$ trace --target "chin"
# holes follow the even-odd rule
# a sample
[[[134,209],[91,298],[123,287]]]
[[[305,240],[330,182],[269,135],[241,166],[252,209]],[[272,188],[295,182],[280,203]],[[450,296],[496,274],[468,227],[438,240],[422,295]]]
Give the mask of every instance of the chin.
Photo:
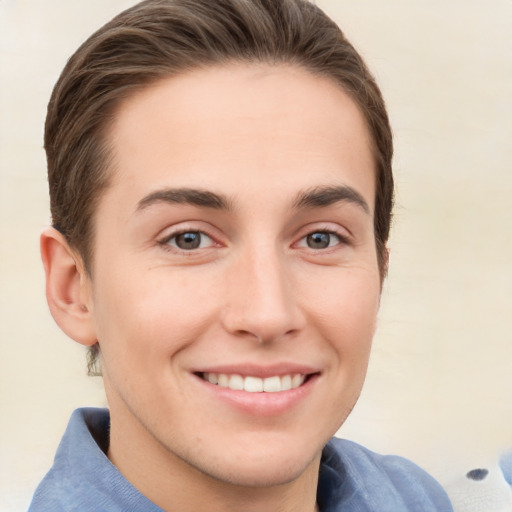
[[[248,439],[231,439],[230,446],[224,445],[223,450],[215,449],[208,450],[209,456],[197,453],[190,453],[187,462],[203,473],[217,480],[233,485],[250,488],[262,488],[283,485],[298,479],[309,470],[316,475],[324,443],[319,443],[318,439],[299,439],[291,433],[285,437],[273,435],[266,437],[260,434],[252,438],[250,444]]]
[[[276,486],[285,485],[298,479],[311,468],[315,468],[315,472],[317,471],[321,453],[318,453],[312,458],[305,461],[292,459],[265,461],[259,460],[255,461],[247,460],[240,464],[238,460],[234,467],[216,467],[209,474],[211,477],[229,484],[249,488],[266,488]]]

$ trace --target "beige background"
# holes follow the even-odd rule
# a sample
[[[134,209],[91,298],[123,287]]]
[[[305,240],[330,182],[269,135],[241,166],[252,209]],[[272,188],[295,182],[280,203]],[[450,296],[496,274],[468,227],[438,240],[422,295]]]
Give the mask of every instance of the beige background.
[[[444,481],[455,473],[492,462],[499,450],[512,446],[512,162],[512,2],[508,0],[324,0],[317,2],[338,21],[374,71],[388,101],[397,147],[395,163],[398,191],[390,276],[383,295],[383,306],[366,388],[356,409],[340,433],[381,452],[395,452],[414,459]],[[46,308],[38,249],[38,233],[49,220],[42,133],[46,104],[52,87],[67,58],[87,35],[118,11],[134,2],[127,0],[0,0],[0,493],[1,511],[26,510],[34,488],[48,468],[71,411],[78,406],[105,404],[100,379],[86,378],[83,348],[66,339],[54,324]]]

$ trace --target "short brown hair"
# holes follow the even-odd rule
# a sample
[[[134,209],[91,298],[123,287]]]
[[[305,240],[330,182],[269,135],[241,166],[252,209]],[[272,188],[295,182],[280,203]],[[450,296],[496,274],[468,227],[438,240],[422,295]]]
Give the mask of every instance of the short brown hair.
[[[54,89],[49,103],[45,129],[45,147],[47,155],[51,210],[54,225],[80,254],[89,274],[92,270],[94,227],[92,220],[98,202],[109,181],[109,151],[107,133],[120,102],[136,91],[158,80],[200,67],[235,62],[290,63],[337,82],[359,107],[365,118],[372,138],[377,170],[374,228],[381,277],[385,276],[387,259],[386,244],[389,234],[393,201],[392,136],[384,101],[374,79],[362,59],[335,23],[315,5],[305,0],[146,0],[125,11],[101,28],[82,44],[66,65]],[[92,350],[93,360],[98,350],[97,346]]]

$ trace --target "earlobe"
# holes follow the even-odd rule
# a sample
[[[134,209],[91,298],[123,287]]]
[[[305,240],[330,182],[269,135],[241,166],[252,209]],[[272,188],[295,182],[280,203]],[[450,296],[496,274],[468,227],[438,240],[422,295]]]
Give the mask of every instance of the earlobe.
[[[92,311],[92,304],[90,296],[90,280],[86,274],[80,257],[69,246],[63,235],[54,228],[50,227],[43,231],[40,240],[41,255],[44,267],[46,279],[46,295],[51,314],[58,325],[69,337],[84,345],[90,346],[97,342]]]

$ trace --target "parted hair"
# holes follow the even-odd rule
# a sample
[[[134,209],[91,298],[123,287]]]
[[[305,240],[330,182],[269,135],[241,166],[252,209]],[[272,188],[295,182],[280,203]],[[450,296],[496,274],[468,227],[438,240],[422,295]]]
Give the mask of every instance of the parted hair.
[[[307,0],[145,0],[121,13],[87,39],[70,58],[54,88],[48,107],[44,142],[47,158],[52,224],[64,235],[70,246],[80,254],[87,272],[93,274],[94,213],[103,191],[108,187],[112,169],[108,133],[119,104],[135,92],[160,80],[197,68],[240,62],[245,63],[292,64],[333,80],[353,99],[363,113],[371,137],[376,167],[376,193],[374,209],[374,231],[381,277],[385,275],[387,262],[386,245],[390,229],[393,200],[392,156],[393,152],[392,134],[384,101],[375,80],[360,56],[335,23],[319,8]],[[97,344],[89,351],[89,370],[95,361],[99,348]]]

